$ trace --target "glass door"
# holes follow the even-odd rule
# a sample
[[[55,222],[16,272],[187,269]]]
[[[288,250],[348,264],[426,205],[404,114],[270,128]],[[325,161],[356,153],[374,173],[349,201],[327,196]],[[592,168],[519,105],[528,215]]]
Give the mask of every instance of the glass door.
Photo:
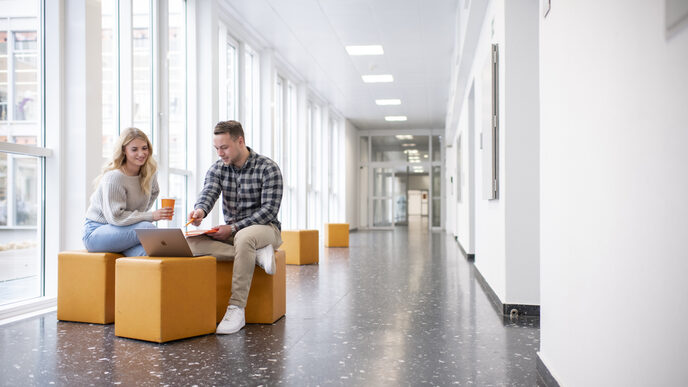
[[[371,182],[372,191],[371,200],[371,208],[370,215],[372,219],[369,223],[373,229],[393,229],[394,225],[394,180],[395,173],[393,168],[379,167],[372,167]]]

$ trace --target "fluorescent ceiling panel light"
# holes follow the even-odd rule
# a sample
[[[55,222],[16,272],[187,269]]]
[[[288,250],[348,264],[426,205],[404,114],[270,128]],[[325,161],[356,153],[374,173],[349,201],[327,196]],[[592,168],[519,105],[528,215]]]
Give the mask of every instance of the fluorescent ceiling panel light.
[[[378,75],[362,75],[362,80],[366,83],[386,83],[393,82],[393,76],[390,74],[382,74]]]
[[[378,99],[374,102],[378,105],[384,106],[389,105],[399,105],[401,104],[401,100],[399,99]]]
[[[352,56],[373,55],[384,55],[383,47],[380,45],[350,45],[345,47],[348,54]]]
[[[403,147],[407,147],[416,146],[416,144],[414,143],[405,143],[401,144],[402,146]]]
[[[412,140],[413,138],[413,136],[411,135],[396,135],[395,137],[399,140]]]
[[[385,116],[385,120],[388,121],[406,121],[408,117],[404,116]]]
[[[416,149],[406,149],[408,150],[404,150],[403,153],[408,154],[418,154],[418,150]]]

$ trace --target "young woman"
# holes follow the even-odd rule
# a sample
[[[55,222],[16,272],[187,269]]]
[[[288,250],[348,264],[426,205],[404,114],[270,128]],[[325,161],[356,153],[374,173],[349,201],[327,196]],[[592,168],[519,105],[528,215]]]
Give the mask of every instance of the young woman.
[[[104,168],[102,173],[96,180],[97,187],[90,199],[90,205],[87,211],[83,239],[84,245],[89,252],[111,252],[120,253],[126,256],[146,256],[145,251],[141,245],[135,232],[136,228],[156,228],[151,222],[172,217],[173,208],[163,208],[149,212],[158,196],[159,190],[156,173],[158,163],[151,157],[152,146],[145,133],[135,128],[128,128],[122,132],[114,150],[113,158]]]

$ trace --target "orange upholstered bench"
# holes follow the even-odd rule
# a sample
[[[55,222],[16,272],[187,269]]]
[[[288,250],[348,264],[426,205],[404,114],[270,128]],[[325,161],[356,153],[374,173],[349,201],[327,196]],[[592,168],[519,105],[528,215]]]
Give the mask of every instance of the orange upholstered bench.
[[[285,252],[279,249],[275,254],[275,274],[269,275],[261,268],[256,265],[245,310],[245,318],[247,323],[256,323],[271,324],[286,314],[286,273]],[[216,296],[216,323],[220,322],[225,314],[231,295],[231,291],[233,267],[233,261],[217,261]]]
[[[301,265],[318,263],[319,259],[319,255],[318,238],[319,240],[318,230],[286,230],[281,232],[283,243],[280,248],[283,249],[286,255],[286,264],[293,265]]]
[[[119,259],[116,263],[115,298],[115,335],[118,336],[161,343],[216,332],[215,313],[216,295],[215,291],[216,259],[212,256],[175,258],[171,257],[132,257]]]
[[[349,223],[325,223],[325,247],[349,247]]]
[[[123,255],[112,253],[91,253],[84,251],[66,251],[58,253],[58,277],[57,316],[58,320],[105,324],[114,322],[115,294],[115,261]]]

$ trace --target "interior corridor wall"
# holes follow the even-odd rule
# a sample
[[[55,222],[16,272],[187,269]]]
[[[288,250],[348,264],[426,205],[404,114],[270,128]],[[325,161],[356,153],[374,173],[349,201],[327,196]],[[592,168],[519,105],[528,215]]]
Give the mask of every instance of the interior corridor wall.
[[[458,103],[450,107],[449,117],[457,117],[457,127],[451,152],[458,152],[456,142],[458,136],[462,136],[461,159],[465,166],[473,160],[473,179],[465,170],[462,182],[470,184],[461,193],[467,197],[466,203],[459,203],[456,211],[458,241],[470,254],[474,237],[475,265],[503,304],[539,305],[539,222],[538,149],[539,121],[538,46],[538,0],[491,1],[483,14],[472,4],[466,29],[459,29],[467,35],[458,39],[464,43],[457,45],[458,56],[474,58],[470,62],[462,61],[460,66],[468,66],[469,70],[459,69],[458,74],[468,73],[468,80],[456,79]],[[491,149],[487,135],[491,128],[491,44],[498,44],[499,67],[498,78],[499,111],[498,162],[498,199],[484,199],[482,181],[492,173],[484,163],[484,154]],[[472,206],[474,210],[474,227],[470,223]],[[470,193],[474,198],[474,205],[470,204]],[[481,21],[470,20],[473,16]],[[471,137],[471,125],[474,131]]]
[[[455,179],[455,191],[459,197],[454,197],[456,204],[456,230],[457,240],[467,254],[475,254],[475,248],[472,242],[471,234],[475,231],[471,229],[471,220],[474,203],[470,182],[470,177],[473,171],[471,170],[474,166],[470,156],[473,148],[472,143],[473,137],[469,127],[470,103],[464,103],[459,121],[459,127],[453,142],[456,154],[455,158],[460,159],[455,162],[454,169],[456,170]],[[460,171],[458,166],[460,163]]]
[[[688,227],[688,151],[688,27],[668,39],[665,32],[665,1],[631,2],[612,0],[603,2],[555,1],[547,18],[540,17],[541,86],[541,288],[542,300],[540,357],[558,382],[565,386],[669,386],[688,385],[688,335],[684,324],[688,311],[688,257],[685,244]]]
[[[448,147],[445,154],[445,163],[443,166],[445,172],[443,185],[446,187],[446,195],[445,210],[447,214],[445,221],[445,229],[447,233],[453,237],[457,237],[457,230],[456,226],[457,218],[456,213],[457,213],[456,190],[457,185],[456,160],[457,153],[454,149],[456,142],[447,137]]]

